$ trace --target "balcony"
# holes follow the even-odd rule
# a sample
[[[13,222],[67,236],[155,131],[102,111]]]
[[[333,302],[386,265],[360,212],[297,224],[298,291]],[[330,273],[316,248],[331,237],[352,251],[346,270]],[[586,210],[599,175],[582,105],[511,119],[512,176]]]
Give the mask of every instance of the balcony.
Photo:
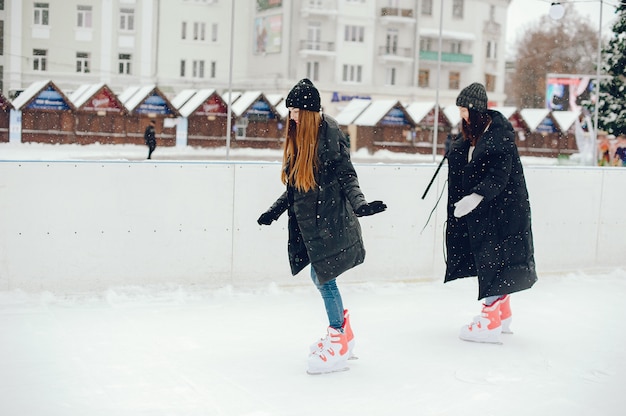
[[[442,52],[441,57],[441,62],[451,63],[472,64],[473,60],[473,56],[468,54],[452,53]],[[419,56],[420,60],[427,61],[437,61],[438,57],[438,51],[420,51]]]
[[[413,9],[407,9],[391,7],[382,7],[380,13],[381,19],[381,23],[386,24],[391,22],[400,23],[411,24],[415,24],[416,20],[414,14]]]
[[[336,54],[336,49],[335,42],[327,42],[307,40],[301,40],[299,47],[299,52],[302,57],[313,56],[330,56],[334,57]]]
[[[310,17],[308,16],[321,17],[325,16],[336,17],[338,12],[337,0],[305,0],[302,2],[301,13],[301,17]]]
[[[387,62],[413,62],[412,53],[412,48],[408,48],[394,47],[386,45],[384,46],[380,46],[378,50],[378,55],[381,60]]]

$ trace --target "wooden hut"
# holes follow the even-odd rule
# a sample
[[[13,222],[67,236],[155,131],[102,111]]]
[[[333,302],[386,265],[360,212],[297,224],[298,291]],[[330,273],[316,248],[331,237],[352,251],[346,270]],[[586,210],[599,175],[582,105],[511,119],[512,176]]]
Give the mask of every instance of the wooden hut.
[[[407,111],[415,121],[416,125],[413,141],[413,146],[418,153],[429,154],[433,153],[433,138],[436,104],[435,102],[413,102],[406,106]],[[438,114],[438,124],[436,136],[437,142],[437,152],[443,154],[445,150],[445,140],[447,135],[453,127],[451,123],[446,116],[443,110],[439,107]]]
[[[76,141],[81,144],[100,143],[109,144],[126,143],[126,117],[128,113],[123,104],[111,89],[103,83],[87,84],[81,86],[68,97],[75,107],[75,127]]]
[[[249,91],[242,94],[232,105],[231,110],[235,118],[235,131],[233,147],[266,148],[271,148],[276,149],[282,147],[283,127],[282,118],[274,106],[269,101],[262,92],[256,91]]]
[[[517,145],[520,155],[531,156],[543,156],[554,157],[558,156],[561,152],[562,145],[557,124],[549,109],[524,109],[520,110],[520,114],[527,128],[523,141],[519,135]]]
[[[415,122],[406,109],[398,100],[375,100],[355,119],[353,123],[356,127],[356,139],[355,150],[362,148],[367,148],[370,153],[383,149],[399,152],[416,152],[415,148],[413,144],[413,132],[415,128]]]
[[[50,80],[41,80],[33,83],[22,92],[13,102],[15,109],[22,112],[21,121],[21,142],[32,142],[62,144],[75,143],[74,126],[75,122],[73,113],[75,108],[68,97]]]
[[[145,86],[132,86],[123,91],[118,97],[125,107],[128,113],[126,120],[126,142],[136,144],[144,144],[144,132],[151,119],[156,119],[156,124],[155,128],[158,144],[162,146],[174,146],[176,138],[175,129],[175,123],[165,123],[164,119],[171,118],[175,118],[179,116],[179,112],[160,89],[154,85],[149,85]]]
[[[10,114],[14,107],[8,98],[6,98],[0,91],[0,142],[9,142],[10,120]]]
[[[199,90],[183,90],[171,101],[177,107],[181,117],[187,119],[187,144],[193,146],[214,147],[225,146],[226,142],[226,136],[228,109],[226,104],[217,92],[213,89],[203,89]]]

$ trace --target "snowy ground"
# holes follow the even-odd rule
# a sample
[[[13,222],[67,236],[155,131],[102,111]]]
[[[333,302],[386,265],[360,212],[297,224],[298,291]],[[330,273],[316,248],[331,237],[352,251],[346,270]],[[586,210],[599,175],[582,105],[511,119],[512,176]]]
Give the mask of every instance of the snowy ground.
[[[626,332],[622,327],[626,311],[626,271],[621,270],[599,275],[574,274],[542,276],[535,287],[512,297],[514,335],[505,336],[503,345],[471,344],[457,339],[458,328],[480,310],[473,278],[444,285],[438,281],[385,285],[340,284],[346,305],[351,311],[358,360],[350,362],[350,371],[328,375],[310,376],[304,372],[308,345],[323,334],[326,324],[321,300],[312,286],[268,287],[254,292],[177,287],[112,289],[105,292],[77,295],[0,293],[0,414],[38,416],[234,415],[249,416],[290,415],[545,415],[556,416],[624,414],[626,373]]]
[[[479,312],[474,278],[443,285],[438,275],[429,280],[390,284],[361,284],[338,281],[346,305],[351,311],[358,360],[350,362],[350,371],[330,375],[310,376],[304,372],[309,344],[323,335],[327,324],[321,298],[308,279],[308,269],[293,279],[285,263],[285,284],[252,290],[179,286],[174,279],[167,287],[115,287],[102,292],[76,293],[50,293],[0,292],[0,415],[5,416],[167,416],[414,415],[487,416],[548,415],[553,416],[622,415],[626,404],[626,333],[621,326],[626,315],[626,268],[594,274],[590,273],[542,275],[533,289],[512,296],[514,335],[503,336],[503,345],[465,343],[457,338],[459,327]],[[117,159],[137,160],[144,158],[144,146],[61,146],[0,144],[0,160]],[[155,159],[184,159],[223,158],[213,150],[158,148]],[[354,161],[432,163],[432,157],[382,154],[357,154]],[[279,153],[232,150],[233,159],[280,158]],[[526,159],[526,163],[551,164],[555,161]]]

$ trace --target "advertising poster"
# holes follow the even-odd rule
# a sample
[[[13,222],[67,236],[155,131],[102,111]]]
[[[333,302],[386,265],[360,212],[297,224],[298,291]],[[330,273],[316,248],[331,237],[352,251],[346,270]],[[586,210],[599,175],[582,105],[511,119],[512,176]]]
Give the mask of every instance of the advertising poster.
[[[268,16],[255,18],[254,43],[254,54],[280,53],[282,40],[281,38],[282,30],[282,14]]]
[[[592,94],[594,81],[590,76],[580,75],[568,75],[550,74],[546,80],[546,108],[555,111],[581,111],[583,102],[588,102],[595,99]]]
[[[256,5],[257,11],[262,11],[275,8],[283,6],[282,5],[282,0],[257,0]]]

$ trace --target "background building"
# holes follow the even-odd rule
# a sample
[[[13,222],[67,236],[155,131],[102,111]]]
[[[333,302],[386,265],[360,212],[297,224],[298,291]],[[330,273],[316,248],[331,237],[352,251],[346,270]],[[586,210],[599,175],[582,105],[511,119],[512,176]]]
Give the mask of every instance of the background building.
[[[443,16],[440,2],[431,0],[48,0],[0,0],[0,80],[3,92],[11,98],[36,80],[48,79],[69,93],[84,84],[103,82],[119,93],[130,85],[156,84],[165,93],[172,96],[186,88],[213,88],[221,92],[226,90],[232,76],[232,89],[241,91],[250,90],[284,94],[301,78],[309,76],[321,90],[324,109],[331,114],[339,112],[351,98],[397,99],[403,102],[434,101],[438,86],[441,106],[452,104],[460,89],[474,81],[485,83],[493,105],[504,104],[505,59],[504,52],[508,0],[443,0]],[[440,69],[438,73],[440,22],[442,47]],[[231,18],[233,27],[231,70]]]

